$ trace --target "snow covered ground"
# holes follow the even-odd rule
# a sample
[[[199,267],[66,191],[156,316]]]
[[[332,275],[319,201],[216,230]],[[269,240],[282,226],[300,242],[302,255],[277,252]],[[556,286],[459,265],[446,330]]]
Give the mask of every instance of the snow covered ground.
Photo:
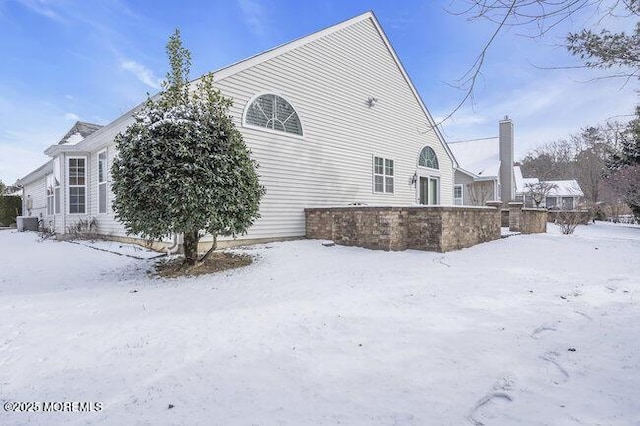
[[[600,224],[579,227],[573,236],[560,235],[552,224],[547,235],[519,235],[447,254],[412,251],[385,252],[337,246],[327,247],[314,240],[270,244],[245,250],[257,258],[251,267],[197,278],[159,279],[146,275],[153,261],[134,259],[63,242],[38,242],[35,234],[0,230],[0,402],[102,402],[100,412],[0,412],[0,424],[79,424],[274,425],[338,424],[353,425],[512,425],[640,425],[640,227]]]

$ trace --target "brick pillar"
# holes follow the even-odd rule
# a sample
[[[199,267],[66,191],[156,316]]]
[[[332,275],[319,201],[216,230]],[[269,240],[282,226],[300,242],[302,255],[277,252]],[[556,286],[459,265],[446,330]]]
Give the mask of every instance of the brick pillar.
[[[508,202],[509,214],[509,230],[513,232],[521,232],[521,227],[522,213],[523,203],[521,202]]]
[[[497,200],[491,200],[493,201],[488,201],[485,203],[487,207],[491,207],[496,209],[497,211],[496,216],[496,220],[498,231],[502,225],[501,220],[501,216],[502,212],[501,211],[503,203],[501,201]]]

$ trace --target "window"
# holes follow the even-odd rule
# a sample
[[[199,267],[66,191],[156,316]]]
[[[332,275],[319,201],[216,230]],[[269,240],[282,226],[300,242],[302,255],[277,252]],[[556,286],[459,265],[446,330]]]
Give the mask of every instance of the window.
[[[86,213],[86,158],[69,158],[68,162],[69,190],[69,213],[71,214],[75,213],[80,214]]]
[[[556,197],[546,197],[545,204],[546,208],[555,208],[556,206]]]
[[[55,214],[61,214],[61,194],[60,183],[61,175],[60,164],[61,158],[59,156],[54,158],[53,163],[53,182],[54,202],[54,206]]]
[[[246,110],[245,123],[249,125],[260,127],[286,133],[302,136],[302,127],[297,113],[291,105],[283,98],[277,95],[271,94],[264,94],[253,100]]]
[[[438,160],[434,150],[431,147],[425,146],[420,153],[418,164],[420,166],[429,168],[434,169],[439,169]]]
[[[98,180],[97,184],[98,202],[98,213],[107,213],[107,151],[103,150],[98,153]]]
[[[562,197],[562,209],[565,210],[573,210],[574,206],[574,201],[573,197]]]
[[[394,193],[394,160],[380,157],[374,157],[374,193]]]
[[[54,200],[55,214],[60,214],[61,212],[60,207],[61,203],[60,184],[59,180],[58,179],[54,177]]]
[[[55,197],[54,178],[53,174],[46,176],[46,215],[53,215],[54,213]]]
[[[459,184],[455,184],[457,185],[454,185],[454,204],[457,205],[463,205],[463,185]]]

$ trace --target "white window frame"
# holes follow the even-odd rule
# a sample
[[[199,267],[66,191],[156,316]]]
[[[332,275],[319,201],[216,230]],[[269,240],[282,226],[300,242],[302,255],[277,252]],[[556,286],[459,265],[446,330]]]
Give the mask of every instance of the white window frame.
[[[61,188],[60,181],[56,179],[55,175],[54,178],[54,214],[61,214]]]
[[[395,180],[396,162],[394,158],[386,157],[379,155],[372,155],[372,190],[374,194],[382,194],[394,196],[395,192]],[[376,191],[376,177],[381,175],[382,179],[382,191]],[[376,172],[376,159],[382,159],[382,168],[383,166],[382,174]],[[392,162],[392,174],[390,175],[387,174],[387,163],[388,161]],[[392,179],[392,186],[391,191],[387,191],[387,180],[388,178]]]
[[[439,171],[439,165],[440,161],[435,149],[429,145],[424,145],[420,150],[418,154],[417,161],[417,167],[424,170],[435,171]],[[428,147],[434,152],[435,158],[438,164],[438,168],[433,168],[421,165],[420,164],[420,158],[423,150]]]
[[[299,109],[285,96],[277,91],[273,90],[274,91],[266,91],[258,93],[249,99],[244,108],[242,118],[242,124],[244,128],[254,129],[268,133],[280,135],[299,139],[303,139],[306,133],[303,122],[303,117],[302,117]],[[250,107],[256,99],[264,95],[275,95],[285,100],[295,111],[298,117],[302,134],[300,135],[283,131],[271,129],[265,127],[249,124],[247,121],[247,115]]]
[[[53,174],[48,174],[45,179],[46,184],[45,188],[46,204],[46,215],[55,215],[55,188],[54,181],[55,183],[55,178]]]
[[[88,165],[89,163],[86,156],[71,156],[67,158],[66,164],[67,190],[67,210],[68,214],[73,215],[83,215],[87,214],[88,200],[87,182],[88,170]],[[84,185],[71,185],[70,166],[71,160],[76,160],[81,158],[84,162]],[[71,188],[84,188],[84,210],[81,212],[71,212]]]
[[[437,171],[431,172],[426,172],[427,169],[420,167],[416,172],[415,195],[415,201],[417,205],[440,205],[441,199],[441,178],[440,173],[437,173]],[[420,178],[425,178],[429,180],[435,180],[437,183],[437,197],[435,204],[420,204]],[[432,170],[431,168],[427,170]]]
[[[464,205],[464,185],[462,184],[454,184],[454,188],[453,197],[454,205]],[[460,190],[460,197],[456,197],[456,189],[459,188]],[[456,203],[456,200],[460,200],[460,204]]]
[[[108,189],[107,185],[108,177],[108,153],[106,148],[97,152],[96,160],[97,182],[96,186],[97,190],[96,194],[97,204],[97,214],[107,214],[108,210],[107,208],[108,202]],[[104,206],[101,206],[100,190],[103,185],[105,193]],[[102,181],[100,174],[101,165],[101,161],[100,156],[104,154],[103,168],[103,172]]]

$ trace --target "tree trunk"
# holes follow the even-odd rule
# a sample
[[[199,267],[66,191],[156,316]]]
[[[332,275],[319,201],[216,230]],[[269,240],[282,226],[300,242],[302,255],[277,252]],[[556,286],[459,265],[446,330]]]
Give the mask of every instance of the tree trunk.
[[[213,232],[212,237],[213,241],[212,246],[205,254],[202,258],[201,261],[203,261],[208,260],[213,253],[214,253],[217,248],[217,234]]]
[[[188,231],[184,233],[183,249],[185,258],[184,263],[190,266],[197,264],[198,259],[198,254],[197,252],[198,248],[199,234],[197,230],[195,231]]]

